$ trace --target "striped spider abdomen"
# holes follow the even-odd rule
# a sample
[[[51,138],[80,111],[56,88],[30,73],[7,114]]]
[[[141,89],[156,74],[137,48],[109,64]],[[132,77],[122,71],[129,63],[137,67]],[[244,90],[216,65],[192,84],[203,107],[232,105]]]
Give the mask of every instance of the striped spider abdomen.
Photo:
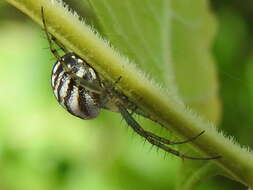
[[[80,85],[79,84],[81,79],[96,86],[100,85],[99,79],[95,71],[80,58],[76,54],[72,53],[67,53],[58,59],[54,66],[52,71],[51,82],[54,94],[59,103],[71,114],[83,119],[91,119],[96,117],[100,113],[101,105],[100,94],[96,92],[90,90]]]

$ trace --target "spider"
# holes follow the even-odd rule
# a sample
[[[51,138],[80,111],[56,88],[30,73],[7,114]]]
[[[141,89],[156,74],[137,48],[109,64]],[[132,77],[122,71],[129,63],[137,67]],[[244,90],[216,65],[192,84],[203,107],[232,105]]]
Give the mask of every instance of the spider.
[[[139,135],[146,139],[149,143],[169,153],[171,153],[183,159],[202,160],[210,160],[220,158],[220,156],[208,157],[194,157],[183,154],[178,151],[168,147],[168,145],[183,144],[194,140],[204,133],[204,131],[193,137],[183,141],[178,142],[174,142],[159,136],[142,128],[140,124],[135,120],[129,110],[138,113],[136,110],[137,106],[129,101],[127,97],[115,90],[115,85],[120,81],[121,77],[116,81],[114,85],[109,85],[104,81],[102,81],[98,73],[83,59],[75,53],[67,50],[64,45],[59,42],[53,35],[49,33],[46,25],[46,21],[43,7],[41,7],[41,13],[43,26],[49,45],[50,51],[57,60],[53,67],[51,78],[51,83],[55,97],[60,104],[71,114],[82,119],[92,119],[98,116],[101,109],[107,109],[115,112],[119,112],[128,125]],[[65,54],[61,56],[54,47],[53,41]]]

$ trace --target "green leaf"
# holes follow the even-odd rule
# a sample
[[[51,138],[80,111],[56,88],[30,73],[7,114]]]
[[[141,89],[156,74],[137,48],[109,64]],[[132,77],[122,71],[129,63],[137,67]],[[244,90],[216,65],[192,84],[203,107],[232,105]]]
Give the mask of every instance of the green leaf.
[[[102,31],[107,38],[113,45],[137,64],[147,73],[157,81],[161,82],[170,91],[177,91],[186,104],[196,110],[202,115],[211,120],[217,123],[220,118],[220,106],[217,91],[217,82],[214,62],[210,52],[210,46],[215,33],[215,21],[208,8],[207,1],[197,0],[188,1],[182,0],[173,0],[175,1],[163,0],[156,1],[148,0],[139,1],[133,0],[122,1],[114,0],[89,0],[90,4],[94,11],[103,30]],[[208,172],[208,167],[203,166],[206,162],[195,164],[193,163],[184,165],[179,189],[183,187],[185,182],[189,188],[189,183],[196,185],[196,181],[200,183],[201,175],[204,177],[212,172],[217,173],[216,169]],[[199,173],[197,180],[188,177],[195,172]],[[184,171],[189,169],[189,173]],[[203,167],[207,168],[203,171]],[[200,172],[197,171],[199,167]]]
[[[199,111],[203,115],[215,122],[219,120],[219,104],[217,94],[217,82],[214,64],[209,50],[211,41],[214,35],[215,27],[215,22],[207,7],[207,1],[187,1],[181,0],[177,1],[163,0],[154,1],[150,0],[137,1],[133,0],[124,1],[112,0],[89,0],[90,4],[94,11],[103,30],[102,31],[107,38],[120,52],[126,55],[143,69],[147,73],[153,78],[164,85],[170,91],[174,92],[178,89],[179,94],[187,104]]]
[[[208,5],[208,1],[193,0],[195,1],[174,0],[172,4],[174,13],[174,19],[172,21],[172,40],[171,44],[172,48],[172,58],[174,67],[174,71],[179,92],[185,103],[192,108],[198,111],[201,115],[218,124],[220,117],[220,104],[217,91],[218,89],[218,85],[216,71],[212,55],[210,50],[215,33],[216,23],[213,16],[210,12]],[[203,182],[205,178],[216,175],[222,172],[211,163],[203,162],[195,162],[187,161],[183,163],[180,171],[178,185],[177,189],[186,190],[195,189],[198,184]]]
[[[208,2],[207,0],[193,0],[189,1],[181,0],[176,0],[172,1],[172,8],[171,38],[172,56],[174,72],[179,93],[186,104],[198,111],[201,115],[216,123],[218,123],[220,119],[220,106],[218,94],[218,84],[215,63],[211,54],[212,42],[214,38],[216,29],[216,24],[215,19],[209,9]]]
[[[149,80],[145,75],[123,56],[112,48],[92,29],[86,23],[79,21],[78,16],[71,12],[60,2],[56,0],[6,0],[25,13],[42,26],[41,15],[41,7],[43,6],[45,10],[48,31],[52,34],[63,44],[70,50],[75,52],[88,62],[101,76],[109,82],[115,82],[120,75],[122,79],[117,85],[117,90],[123,93],[133,102],[153,119],[168,129],[172,130],[182,137],[187,138],[191,137],[197,134],[201,131],[206,130],[205,134],[189,144],[198,151],[208,156],[214,156],[221,155],[221,158],[211,161],[218,166],[234,179],[239,181],[249,186],[253,187],[253,156],[249,149],[243,148],[214,128],[212,124],[198,116],[184,105],[176,95],[170,91],[166,92],[155,83]]]
[[[95,14],[98,18],[99,22],[101,25],[105,36],[110,40],[111,44],[117,48],[120,52],[128,56],[130,60],[131,60],[137,64],[157,81],[162,82],[172,91],[174,87],[173,77],[174,78],[170,52],[170,18],[168,13],[169,1],[158,1],[155,3],[149,0],[137,1],[132,0],[128,1],[106,0],[90,0],[90,3],[94,10]]]

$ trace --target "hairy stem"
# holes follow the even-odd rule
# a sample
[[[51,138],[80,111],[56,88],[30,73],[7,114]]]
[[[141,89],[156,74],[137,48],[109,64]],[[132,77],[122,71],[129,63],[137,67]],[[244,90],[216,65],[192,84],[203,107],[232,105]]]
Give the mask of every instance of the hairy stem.
[[[167,128],[175,132],[182,137],[187,138],[194,136],[204,130],[206,132],[196,140],[191,143],[195,149],[207,156],[212,156],[221,155],[222,159],[212,160],[230,176],[248,186],[253,187],[253,156],[251,152],[241,147],[229,138],[218,132],[212,124],[206,122],[186,107],[178,97],[174,93],[166,92],[153,82],[151,81],[133,64],[110,47],[109,43],[104,40],[86,24],[80,20],[65,8],[62,3],[58,1],[40,0],[5,0],[26,14],[39,24],[42,25],[41,12],[41,8],[43,5],[48,29],[58,40],[71,50],[78,54],[84,59],[102,76],[106,79],[112,82],[116,80],[121,76],[122,80],[116,85],[128,98],[139,106],[142,110]]]

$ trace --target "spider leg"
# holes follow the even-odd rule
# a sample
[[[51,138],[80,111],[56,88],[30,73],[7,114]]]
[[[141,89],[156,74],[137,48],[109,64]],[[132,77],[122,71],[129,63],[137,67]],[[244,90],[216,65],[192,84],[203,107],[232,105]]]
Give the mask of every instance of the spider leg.
[[[170,145],[183,144],[193,141],[203,134],[206,131],[203,131],[196,135],[183,141],[176,141],[178,142],[171,141],[165,138],[159,136],[151,132],[147,131],[145,131],[147,135],[165,144]],[[132,118],[132,116],[135,112],[137,108],[137,106],[134,108],[133,108],[129,114],[130,114]]]
[[[60,49],[66,53],[68,53],[69,52],[65,46],[56,39],[58,38],[55,38],[51,33],[52,38],[51,36],[52,41],[54,41],[60,48]]]
[[[121,80],[121,77],[118,78],[114,83],[110,89],[105,91],[103,88],[98,85],[94,84],[94,83],[84,79],[76,75],[75,73],[71,72],[71,68],[70,70],[64,63],[63,65],[64,69],[68,74],[75,82],[78,85],[92,92],[94,92],[98,94],[108,93],[108,91],[110,92],[114,92],[115,85]]]
[[[98,94],[102,94],[103,93],[103,89],[100,86],[93,83],[78,76],[69,69],[63,64],[64,69],[68,74],[70,77],[71,78],[73,79],[77,86],[81,86],[81,87],[85,88],[85,89]]]
[[[131,115],[123,106],[119,105],[118,106],[118,107],[122,116],[130,127],[137,133],[144,138],[153,145],[164,150],[165,151],[169,153],[171,153],[183,159],[200,160],[208,160],[217,159],[221,157],[222,156],[206,157],[196,157],[190,156],[183,154],[178,151],[168,147],[168,146],[164,145],[167,144],[161,141],[161,137],[157,138],[158,136],[151,135],[152,133],[145,131]],[[164,139],[163,137],[162,139]]]
[[[179,141],[177,142],[171,141],[167,139],[154,134],[155,133],[152,133],[148,131],[146,131],[147,135],[148,135],[154,139],[156,139],[156,140],[168,145],[184,144],[189,142],[193,141],[203,134],[206,131],[203,131],[198,134],[197,135],[183,141]]]
[[[101,81],[102,85],[105,89],[106,93],[112,93],[114,96],[119,97],[119,96],[116,90],[115,89],[115,88],[117,84],[118,83],[119,83],[122,78],[120,75],[113,83],[112,85],[111,83],[109,84],[108,85],[108,81],[103,81],[103,80]]]
[[[59,60],[61,56],[59,55],[56,49],[57,48],[54,48],[52,40],[53,40],[51,36],[53,35],[50,36],[50,33],[48,31],[45,18],[44,12],[44,8],[42,7],[41,6],[41,11],[42,21],[44,29],[47,39],[49,43],[49,46],[50,50],[54,56],[55,56],[57,60]]]

